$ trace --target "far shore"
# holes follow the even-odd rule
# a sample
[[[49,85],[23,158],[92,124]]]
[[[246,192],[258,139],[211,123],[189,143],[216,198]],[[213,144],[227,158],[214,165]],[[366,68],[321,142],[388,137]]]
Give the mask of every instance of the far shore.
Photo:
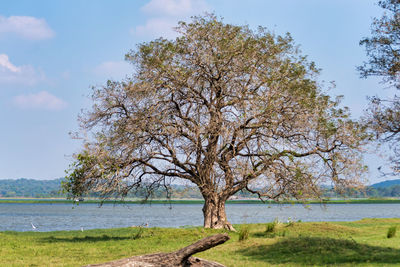
[[[199,199],[173,199],[169,200],[161,199],[154,199],[145,201],[138,199],[132,199],[116,200],[112,199],[104,200],[92,198],[88,198],[80,201],[76,200],[71,200],[63,198],[0,198],[0,204],[8,203],[33,204],[63,204],[67,203],[74,204],[72,203],[81,204],[203,204],[205,200]],[[263,202],[258,199],[242,199],[228,200],[226,204],[259,204],[263,205],[278,204],[329,204],[400,204],[400,198],[351,198],[343,199],[326,199],[320,200],[298,201],[280,201],[280,202],[269,200]]]

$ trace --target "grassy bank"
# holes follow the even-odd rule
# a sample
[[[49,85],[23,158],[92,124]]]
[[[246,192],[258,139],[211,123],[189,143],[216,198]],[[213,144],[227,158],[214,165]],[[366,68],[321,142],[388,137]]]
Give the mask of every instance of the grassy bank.
[[[288,224],[278,223],[266,234],[266,224],[235,225],[239,233],[229,233],[231,240],[222,245],[197,255],[204,258],[217,261],[228,266],[324,266],[328,265],[339,266],[398,266],[400,259],[400,233],[391,239],[386,237],[389,227],[396,226],[400,229],[400,219],[366,219],[355,222],[327,222],[311,223],[297,222]],[[93,263],[98,263],[135,255],[176,250],[197,240],[220,231],[197,228],[174,229],[162,228],[123,228],[115,229],[49,232],[0,232],[0,266],[78,266]],[[248,239],[239,242],[240,232],[245,233],[248,229],[249,235]]]
[[[313,200],[305,202],[291,201],[280,201],[282,202],[270,201],[262,202],[257,199],[229,200],[228,199],[227,204],[297,204],[295,203],[302,204],[359,204],[400,204],[400,199],[394,198],[380,198],[378,199],[343,199],[325,200],[321,201],[319,200]],[[73,200],[49,198],[0,198],[0,203],[15,203],[38,204],[43,203],[47,204],[66,203],[75,203]],[[205,201],[198,199],[187,199],[183,200],[177,199],[172,200],[150,200],[145,203],[151,204],[203,204]],[[144,203],[142,200],[107,200],[103,201],[96,199],[88,199],[84,201],[78,203],[83,204],[98,204],[102,203],[111,204],[140,204]]]

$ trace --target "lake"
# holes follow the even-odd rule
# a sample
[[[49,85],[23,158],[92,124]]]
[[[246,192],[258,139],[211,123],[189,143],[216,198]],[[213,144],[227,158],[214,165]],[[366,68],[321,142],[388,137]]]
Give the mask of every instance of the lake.
[[[31,223],[36,227],[36,231],[49,231],[128,227],[146,224],[150,227],[174,227],[199,226],[203,224],[202,209],[202,204],[177,204],[173,205],[155,204],[122,204],[118,205],[106,204],[100,207],[96,204],[86,204],[82,203],[78,205],[66,204],[42,204],[0,203],[0,231],[33,231]],[[229,221],[234,224],[245,223],[263,223],[272,221],[276,218],[284,222],[289,219],[295,221],[299,220],[306,221],[352,221],[364,218],[391,218],[400,216],[400,204],[330,204],[323,206],[316,204],[311,204],[306,209],[303,205],[297,204],[278,205],[274,204],[269,205],[257,204],[227,204],[226,209]]]

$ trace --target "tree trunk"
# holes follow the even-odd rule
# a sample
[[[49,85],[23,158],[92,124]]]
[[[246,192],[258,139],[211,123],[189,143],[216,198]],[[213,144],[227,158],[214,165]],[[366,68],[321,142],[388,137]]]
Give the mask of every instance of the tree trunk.
[[[168,253],[162,253],[145,255],[132,257],[100,264],[88,265],[86,266],[107,267],[154,267],[158,266],[171,267],[224,267],[223,265],[218,263],[194,257],[192,255],[206,250],[213,247],[221,244],[229,240],[229,236],[226,234],[218,234],[216,235],[210,236],[200,240],[193,244],[174,252]]]
[[[216,194],[212,194],[208,195],[203,195],[205,202],[202,210],[204,218],[204,227],[206,228],[221,229],[225,229],[235,231],[233,227],[228,221],[226,217],[225,204],[226,198]]]

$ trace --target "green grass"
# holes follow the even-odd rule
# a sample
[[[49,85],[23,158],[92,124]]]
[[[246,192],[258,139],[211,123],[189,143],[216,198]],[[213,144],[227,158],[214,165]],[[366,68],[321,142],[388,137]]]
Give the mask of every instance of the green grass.
[[[229,266],[348,266],[399,266],[400,258],[400,238],[396,236],[389,239],[385,236],[389,227],[400,226],[400,219],[366,219],[355,222],[315,222],[311,223],[299,222],[288,224],[278,223],[275,227],[274,231],[277,235],[269,236],[265,235],[266,224],[236,225],[237,229],[249,229],[249,238],[239,242],[239,233],[229,233],[231,240],[224,244],[202,253],[197,256],[216,261]],[[222,231],[194,227],[177,229],[167,228],[133,228],[103,229],[78,231],[38,232],[0,232],[0,266],[78,266],[103,262],[136,255],[160,252],[174,251],[199,239]]]

